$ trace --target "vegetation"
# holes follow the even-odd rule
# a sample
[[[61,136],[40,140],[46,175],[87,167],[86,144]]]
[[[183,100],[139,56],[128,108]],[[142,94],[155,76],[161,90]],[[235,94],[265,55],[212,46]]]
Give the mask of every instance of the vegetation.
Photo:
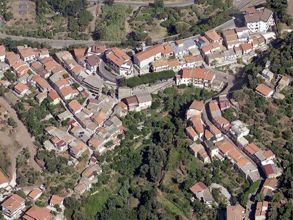
[[[278,159],[278,163],[283,169],[283,174],[280,181],[281,184],[278,191],[274,196],[268,213],[269,219],[290,219],[292,216],[293,205],[292,207],[293,192],[292,187],[293,165],[292,160],[293,140],[292,136],[293,132],[292,128],[293,106],[293,88],[290,86],[282,91],[285,96],[284,100],[276,100],[266,99],[256,94],[253,90],[258,82],[257,73],[262,71],[267,61],[271,62],[270,68],[274,73],[284,74],[284,73],[292,75],[292,66],[287,61],[292,63],[292,54],[293,49],[291,43],[293,38],[293,34],[291,32],[285,39],[281,39],[277,44],[261,57],[246,67],[245,71],[247,75],[247,84],[248,88],[243,89],[234,93],[234,98],[239,102],[240,110],[239,117],[250,126],[251,135],[249,139],[261,147],[265,146],[273,151]],[[285,205],[281,205],[281,200],[286,201]],[[261,195],[256,198],[261,200]],[[245,199],[241,201],[245,203]]]
[[[285,23],[287,23],[287,25],[291,25],[292,21],[292,19],[287,13],[288,4],[288,0],[267,0],[267,4],[274,12],[275,10],[277,21],[279,21]]]
[[[125,29],[125,24],[127,16],[131,13],[131,8],[121,4],[117,4],[110,6],[111,5],[106,5],[102,6],[102,13],[97,23],[96,32],[95,30],[94,36],[96,39],[110,41],[108,40],[115,41],[119,41],[119,42],[125,39],[126,34]]]
[[[169,71],[164,71],[151,73],[140,76],[133,77],[125,80],[125,82],[122,82],[122,86],[125,85],[132,88],[143,84],[150,84],[160,80],[165,80],[170,79],[175,77],[175,72],[171,70]]]
[[[214,181],[228,188],[235,199],[242,194],[242,189],[249,186],[245,179],[232,169],[228,161],[215,161],[210,165],[204,165],[188,151],[188,147],[191,142],[187,138],[184,131],[186,126],[185,111],[194,99],[205,100],[212,97],[213,93],[192,87],[178,88],[172,87],[154,96],[155,106],[143,112],[130,113],[122,120],[127,129],[125,136],[118,148],[98,158],[104,172],[99,177],[99,183],[94,186],[89,194],[82,197],[79,203],[73,196],[66,199],[70,201],[66,208],[66,216],[73,219],[115,219],[119,218],[128,219],[158,219],[162,218],[173,219],[215,218],[217,209],[208,209],[206,205],[198,201],[190,202],[191,194],[188,188],[197,181],[202,181],[209,185]]]

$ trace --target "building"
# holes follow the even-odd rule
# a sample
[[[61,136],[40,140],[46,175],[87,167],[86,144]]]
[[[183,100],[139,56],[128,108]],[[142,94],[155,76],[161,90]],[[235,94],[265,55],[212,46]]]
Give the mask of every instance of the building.
[[[199,182],[195,184],[189,190],[195,195],[198,200],[202,201],[210,207],[211,207],[214,200],[210,191],[209,192],[209,188],[204,184],[205,183]]]
[[[256,93],[266,98],[270,98],[273,95],[274,91],[273,89],[268,86],[264,84],[259,84],[255,89]]]
[[[227,206],[226,211],[226,220],[244,220],[245,218],[245,209],[239,204],[232,206]]]
[[[87,56],[85,61],[86,63],[86,67],[89,71],[94,72],[96,72],[98,68],[100,62],[100,58],[96,55],[89,55],[91,56]]]
[[[267,215],[269,203],[266,201],[259,201],[261,202],[257,202],[256,207],[255,216],[255,220],[265,220],[267,219]]]
[[[214,30],[210,30],[206,32],[205,31],[204,37],[211,43],[221,43],[222,41],[222,39],[220,35]]]
[[[138,102],[138,108],[137,106],[136,111],[140,111],[148,108],[152,105],[152,97],[150,93],[148,92],[144,92],[140,93],[136,94],[136,95]]]
[[[204,63],[203,57],[199,54],[200,55],[194,55],[196,56],[191,55],[187,55],[183,58],[185,63],[184,67],[187,68],[194,68],[202,66]]]
[[[27,62],[32,61],[35,59],[36,59],[36,53],[31,47],[23,46],[18,46],[17,49],[17,51],[23,61]]]
[[[53,207],[56,206],[62,207],[63,206],[63,202],[64,198],[57,195],[52,195],[49,201],[49,205]]]
[[[249,31],[253,33],[258,32],[264,33],[268,31],[269,28],[275,25],[274,19],[273,17],[273,13],[271,10],[261,7],[263,8],[248,8],[245,13],[244,17],[246,26],[249,30]]]
[[[197,134],[193,128],[193,127],[190,126],[186,128],[186,134],[192,141],[196,141],[198,139],[198,135]]]
[[[169,70],[177,71],[182,68],[178,59],[172,59],[170,60],[155,60],[155,61],[151,63],[151,67],[152,71],[157,72]]]
[[[201,115],[202,112],[204,107],[204,102],[202,101],[194,100],[191,104],[189,108],[186,113],[186,118],[187,120],[192,117]]]
[[[204,126],[202,121],[200,117],[194,117],[190,118],[190,123],[192,127],[197,134],[199,138],[203,138],[202,137],[204,133]]]
[[[127,77],[127,76],[131,76],[133,72],[133,65],[130,56],[127,55],[124,51],[120,49],[115,47],[116,48],[112,48],[106,52],[106,58],[108,65],[118,74]]]
[[[221,116],[221,111],[220,109],[217,101],[211,101],[208,103],[208,107],[209,113],[211,117],[211,118],[215,119],[213,118],[217,118]]]
[[[183,40],[176,40],[176,41],[171,43],[171,47],[173,51],[175,57],[180,58],[191,53],[190,51],[197,48],[197,47],[194,40],[190,39],[187,39]]]
[[[162,59],[163,57],[166,58],[170,57],[173,53],[172,47],[171,47],[169,43],[165,43],[163,44],[159,44],[152,46],[149,47],[138,53],[134,55],[134,63],[141,69],[145,68],[149,68],[149,65],[156,60]]]
[[[222,32],[223,40],[224,45],[228,48],[226,49],[231,49],[235,47],[239,46],[241,41],[238,40],[238,37],[235,29],[228,29],[230,30],[226,30]]]
[[[6,49],[4,45],[0,45],[0,62],[5,62],[6,53]]]
[[[28,198],[34,201],[36,201],[42,194],[43,193],[41,189],[40,188],[36,188],[32,190],[31,190],[28,195]]]
[[[76,100],[71,100],[73,101],[69,102],[68,106],[71,112],[75,115],[79,113],[83,108],[83,106]]]
[[[1,189],[5,188],[9,186],[9,180],[7,176],[3,173],[1,169],[0,170],[0,189]]]
[[[282,170],[278,167],[277,166],[275,163],[270,163],[268,164],[262,165],[262,167],[261,167],[263,172],[267,179],[268,178],[276,178],[282,175]]]
[[[230,133],[235,140],[237,140],[243,137],[248,135],[250,131],[244,123],[239,120],[238,120],[231,122],[231,124]]]
[[[22,217],[25,220],[53,220],[53,217],[49,209],[44,207],[33,206],[27,210]]]
[[[179,85],[193,85],[193,86],[202,88],[207,87],[211,87],[211,85],[213,82],[215,78],[215,74],[210,70],[202,68],[195,68],[191,69],[184,69],[179,72],[179,75],[176,76],[176,84]]]
[[[11,218],[19,217],[20,214],[25,207],[25,199],[16,194],[12,194],[11,196],[4,200],[4,202],[2,202],[1,207],[3,214]]]
[[[240,43],[240,48],[242,52],[243,55],[246,55],[252,52],[253,51],[253,47],[252,43],[242,43],[241,45]]]
[[[275,178],[267,178],[263,184],[261,191],[262,196],[263,195],[265,200],[270,200],[268,201],[272,200],[274,192],[278,187],[279,184],[277,179]]]
[[[61,99],[57,92],[56,91],[52,89],[52,90],[49,91],[47,95],[47,96],[50,100],[53,105],[56,105],[60,103]]]
[[[76,158],[80,158],[87,149],[86,143],[85,145],[84,143],[80,141],[76,141],[74,142],[73,142],[69,144],[70,148],[70,150],[69,151],[72,156]]]
[[[21,97],[22,97],[29,91],[29,87],[27,85],[20,82],[16,84],[14,88],[14,90],[17,94],[18,95]]]

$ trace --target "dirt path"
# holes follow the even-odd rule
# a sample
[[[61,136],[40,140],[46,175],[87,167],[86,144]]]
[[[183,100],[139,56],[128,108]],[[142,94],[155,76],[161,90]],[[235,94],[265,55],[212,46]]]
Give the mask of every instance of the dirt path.
[[[31,156],[30,159],[30,166],[36,170],[41,171],[41,167],[37,164],[34,158],[37,152],[37,147],[33,144],[33,139],[27,129],[24,125],[18,118],[16,112],[3,97],[0,97],[0,105],[7,110],[9,116],[13,118],[16,122],[17,126],[11,134],[7,136],[1,135],[1,142],[14,146],[10,149],[8,149],[8,154],[11,155],[11,167],[10,176],[14,174],[15,172],[16,157],[18,153],[23,147],[27,147],[29,151]],[[15,148],[15,147],[15,145],[19,145],[21,147]]]
[[[288,0],[288,13],[292,18],[293,16],[293,0]]]

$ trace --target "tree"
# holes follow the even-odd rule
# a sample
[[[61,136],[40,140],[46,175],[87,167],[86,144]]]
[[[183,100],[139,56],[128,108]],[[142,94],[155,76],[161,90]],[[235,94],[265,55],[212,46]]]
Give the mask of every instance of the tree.
[[[17,124],[15,120],[11,117],[9,117],[7,121],[8,125],[13,127],[14,129],[17,125]]]
[[[164,8],[164,0],[154,0],[154,7],[157,8]]]
[[[114,4],[114,0],[104,0],[103,3],[107,5],[112,6]]]

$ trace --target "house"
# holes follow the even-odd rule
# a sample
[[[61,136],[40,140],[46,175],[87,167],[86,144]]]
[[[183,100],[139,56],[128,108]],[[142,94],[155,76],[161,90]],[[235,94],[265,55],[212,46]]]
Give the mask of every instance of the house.
[[[197,158],[199,159],[204,163],[209,163],[211,162],[209,156],[206,151],[203,145],[201,144],[193,143],[193,144],[189,146],[190,150],[194,155],[195,157],[199,157]]]
[[[46,80],[44,79],[39,75],[35,75],[31,77],[30,83],[36,87],[41,92],[46,92],[52,89],[52,88]]]
[[[190,52],[190,50],[197,48],[197,47],[194,40],[190,39],[185,39],[183,40],[177,40],[174,42],[173,42],[170,44],[173,51],[174,56],[178,58],[182,58],[184,56],[189,54]]]
[[[232,206],[230,205],[226,207],[226,220],[244,220],[245,218],[245,209],[239,204]]]
[[[202,56],[204,56],[215,52],[219,52],[221,49],[221,48],[220,44],[215,42],[216,43],[211,43],[207,44],[202,47],[201,48]]]
[[[166,58],[170,57],[173,53],[172,47],[171,47],[169,43],[165,43],[163,44],[159,44],[152,46],[151,46],[140,52],[134,55],[134,62],[140,69],[147,68],[148,68],[150,64],[156,60],[163,58],[163,57]]]
[[[275,178],[267,178],[263,184],[261,191],[261,193],[264,197],[265,200],[271,200],[273,198],[273,194],[276,189],[278,188],[278,184],[279,184],[277,179]]]
[[[49,201],[49,205],[53,207],[56,206],[62,207],[63,206],[63,202],[64,198],[57,195],[52,195]]]
[[[185,58],[183,58],[185,63],[184,67],[187,68],[193,68],[202,66],[204,63],[203,57],[200,54],[195,56],[191,55],[187,55],[183,57]]]
[[[280,168],[279,169],[275,163],[269,163],[261,166],[262,170],[264,173],[267,179],[268,178],[276,178],[282,175],[282,172]]]
[[[231,126],[230,122],[225,118],[222,116],[218,116],[220,117],[217,117],[213,119],[213,123],[221,130],[225,132],[225,133],[228,132]]]
[[[94,164],[89,166],[82,172],[82,175],[81,173],[82,178],[85,178],[91,181],[94,181],[96,176],[101,174],[102,173],[102,169],[98,164]]]
[[[204,37],[211,43],[221,43],[222,41],[222,39],[220,35],[214,30],[210,30],[206,32],[205,31]]]
[[[138,101],[137,96],[129,96],[131,97],[127,97],[121,100],[127,105],[129,111],[136,111],[137,108],[139,104]]]
[[[69,100],[75,98],[79,93],[75,88],[74,90],[71,86],[67,86],[65,87],[61,89],[60,88],[60,93],[62,97],[66,100]]]
[[[88,48],[88,54],[94,54],[99,56],[99,55],[103,54],[106,50],[107,49],[105,45],[98,43]]]
[[[80,195],[87,191],[91,188],[92,184],[91,181],[90,181],[86,178],[81,178],[79,182],[74,188],[74,192]]]
[[[91,118],[93,122],[94,120],[95,124],[96,122],[98,126],[102,126],[102,125],[106,119],[106,116],[104,112],[103,111],[99,111],[99,112],[94,113],[92,117]]]
[[[256,93],[266,98],[270,98],[273,95],[274,91],[273,89],[268,86],[264,84],[259,84],[255,89]]]
[[[27,220],[53,220],[53,217],[49,209],[44,207],[32,206],[26,211],[22,217],[22,219]]]
[[[120,101],[114,108],[114,112],[118,117],[122,117],[126,116],[128,112],[128,108],[126,104],[124,102]]]
[[[169,60],[157,60],[151,63],[151,67],[152,71],[157,72],[168,70],[178,71],[178,70],[182,68],[178,59],[171,59]]]
[[[204,88],[205,87],[210,87],[213,82],[215,78],[215,74],[210,70],[203,68],[194,68],[192,69],[184,69],[179,72],[179,75],[176,76],[176,84],[178,85],[182,85],[182,84],[186,85],[190,85],[190,84],[196,87]]]
[[[255,216],[255,220],[265,220],[267,219],[267,215],[269,203],[266,201],[259,201],[259,203],[258,201],[256,205]]]
[[[272,11],[266,8],[262,7],[263,8],[249,8],[249,10],[246,10],[244,17],[246,26],[249,30],[251,33],[260,32],[264,33],[267,32],[270,27],[274,26],[275,22],[274,23],[273,13]]]
[[[136,111],[140,111],[148,108],[152,105],[152,97],[150,93],[148,92],[141,92],[137,94],[136,95],[138,102],[138,108],[137,106]]]
[[[28,197],[30,199],[33,201],[36,201],[42,194],[43,193],[41,189],[39,188],[35,188],[29,192]]]
[[[202,201],[208,205],[210,208],[214,201],[213,197],[209,189],[204,183],[200,182],[194,184],[190,189],[190,191],[196,196],[198,200]]]
[[[215,126],[213,124],[209,124],[208,127],[210,132],[212,133],[213,137],[213,141],[216,142],[223,140],[223,135],[221,131]]]
[[[66,148],[68,147],[66,142],[58,137],[56,136],[52,136],[54,137],[50,138],[50,141],[56,149],[57,151],[62,152],[68,149]]]
[[[49,51],[47,48],[41,48],[36,50],[35,51],[36,55],[38,59],[42,59],[51,57],[50,56]]]
[[[71,100],[73,101],[69,102],[68,106],[71,112],[75,115],[79,113],[83,108],[83,106],[76,100]]]
[[[7,176],[3,173],[1,169],[0,170],[0,189],[1,189],[5,188],[9,186],[9,180]]]
[[[198,135],[197,134],[193,128],[193,127],[190,126],[186,128],[186,133],[189,138],[193,141],[196,141],[198,139]]]
[[[0,62],[5,62],[6,53],[6,49],[4,45],[0,45]]]
[[[238,35],[237,37],[236,30],[234,29],[228,29],[230,30],[226,30],[222,32],[223,40],[224,43],[227,48],[227,49],[231,49],[240,45],[240,41],[238,39]]]
[[[189,108],[186,113],[186,118],[187,120],[192,117],[201,115],[202,112],[204,108],[204,102],[202,101],[194,100],[189,107]]]
[[[238,120],[231,122],[231,124],[230,133],[235,140],[237,140],[243,137],[248,135],[250,131],[247,127],[242,121]]]
[[[289,86],[291,81],[291,80],[288,76],[284,75],[283,75],[278,82],[278,84],[277,88],[280,90],[284,89],[284,88]]]
[[[23,61],[27,62],[32,61],[36,58],[36,54],[34,50],[30,47],[26,46],[17,46],[17,51]]]
[[[222,111],[223,111],[230,108],[231,106],[230,102],[227,97],[226,95],[220,95],[218,100],[219,106],[221,110]]]
[[[124,76],[131,76],[133,72],[133,65],[130,56],[127,55],[124,51],[120,49],[115,47],[116,48],[112,48],[106,52],[106,59],[109,66],[118,74]]]
[[[244,40],[244,42],[248,40],[250,35],[249,34],[249,29],[246,27],[239,27],[235,28],[235,31],[239,40],[243,42]]]
[[[243,56],[244,55],[248,54],[253,51],[253,47],[252,43],[242,43],[241,45],[240,43],[240,48],[242,52]]]
[[[221,116],[221,111],[220,109],[217,101],[211,101],[208,103],[208,107],[209,113],[212,119],[213,118],[217,118]]]
[[[22,97],[29,91],[29,87],[27,85],[20,82],[18,83],[14,86],[14,91],[21,97]]]
[[[70,148],[70,150],[69,151],[72,156],[76,158],[80,158],[87,149],[86,143],[85,145],[84,143],[80,141],[76,141],[74,142],[73,142],[69,144]]]
[[[1,205],[2,213],[5,215],[10,218],[14,218],[19,217],[20,214],[25,207],[25,199],[16,194],[13,194],[3,201]]]
[[[47,92],[43,92],[39,93],[39,94],[35,96],[36,101],[40,104],[47,98]]]
[[[85,61],[86,63],[86,68],[91,71],[94,72],[96,72],[100,62],[100,58],[96,55],[89,55],[91,56],[87,56]]]
[[[77,48],[73,49],[73,54],[75,58],[79,65],[80,64],[82,66],[86,65],[85,64],[84,59],[85,61],[85,57],[87,53],[87,48]]]
[[[204,132],[204,126],[202,121],[200,117],[191,117],[190,120],[191,125],[197,134],[200,139],[203,136]]]
[[[48,92],[47,97],[49,97],[50,100],[53,105],[56,105],[60,103],[61,99],[57,92],[54,90],[52,89]]]

